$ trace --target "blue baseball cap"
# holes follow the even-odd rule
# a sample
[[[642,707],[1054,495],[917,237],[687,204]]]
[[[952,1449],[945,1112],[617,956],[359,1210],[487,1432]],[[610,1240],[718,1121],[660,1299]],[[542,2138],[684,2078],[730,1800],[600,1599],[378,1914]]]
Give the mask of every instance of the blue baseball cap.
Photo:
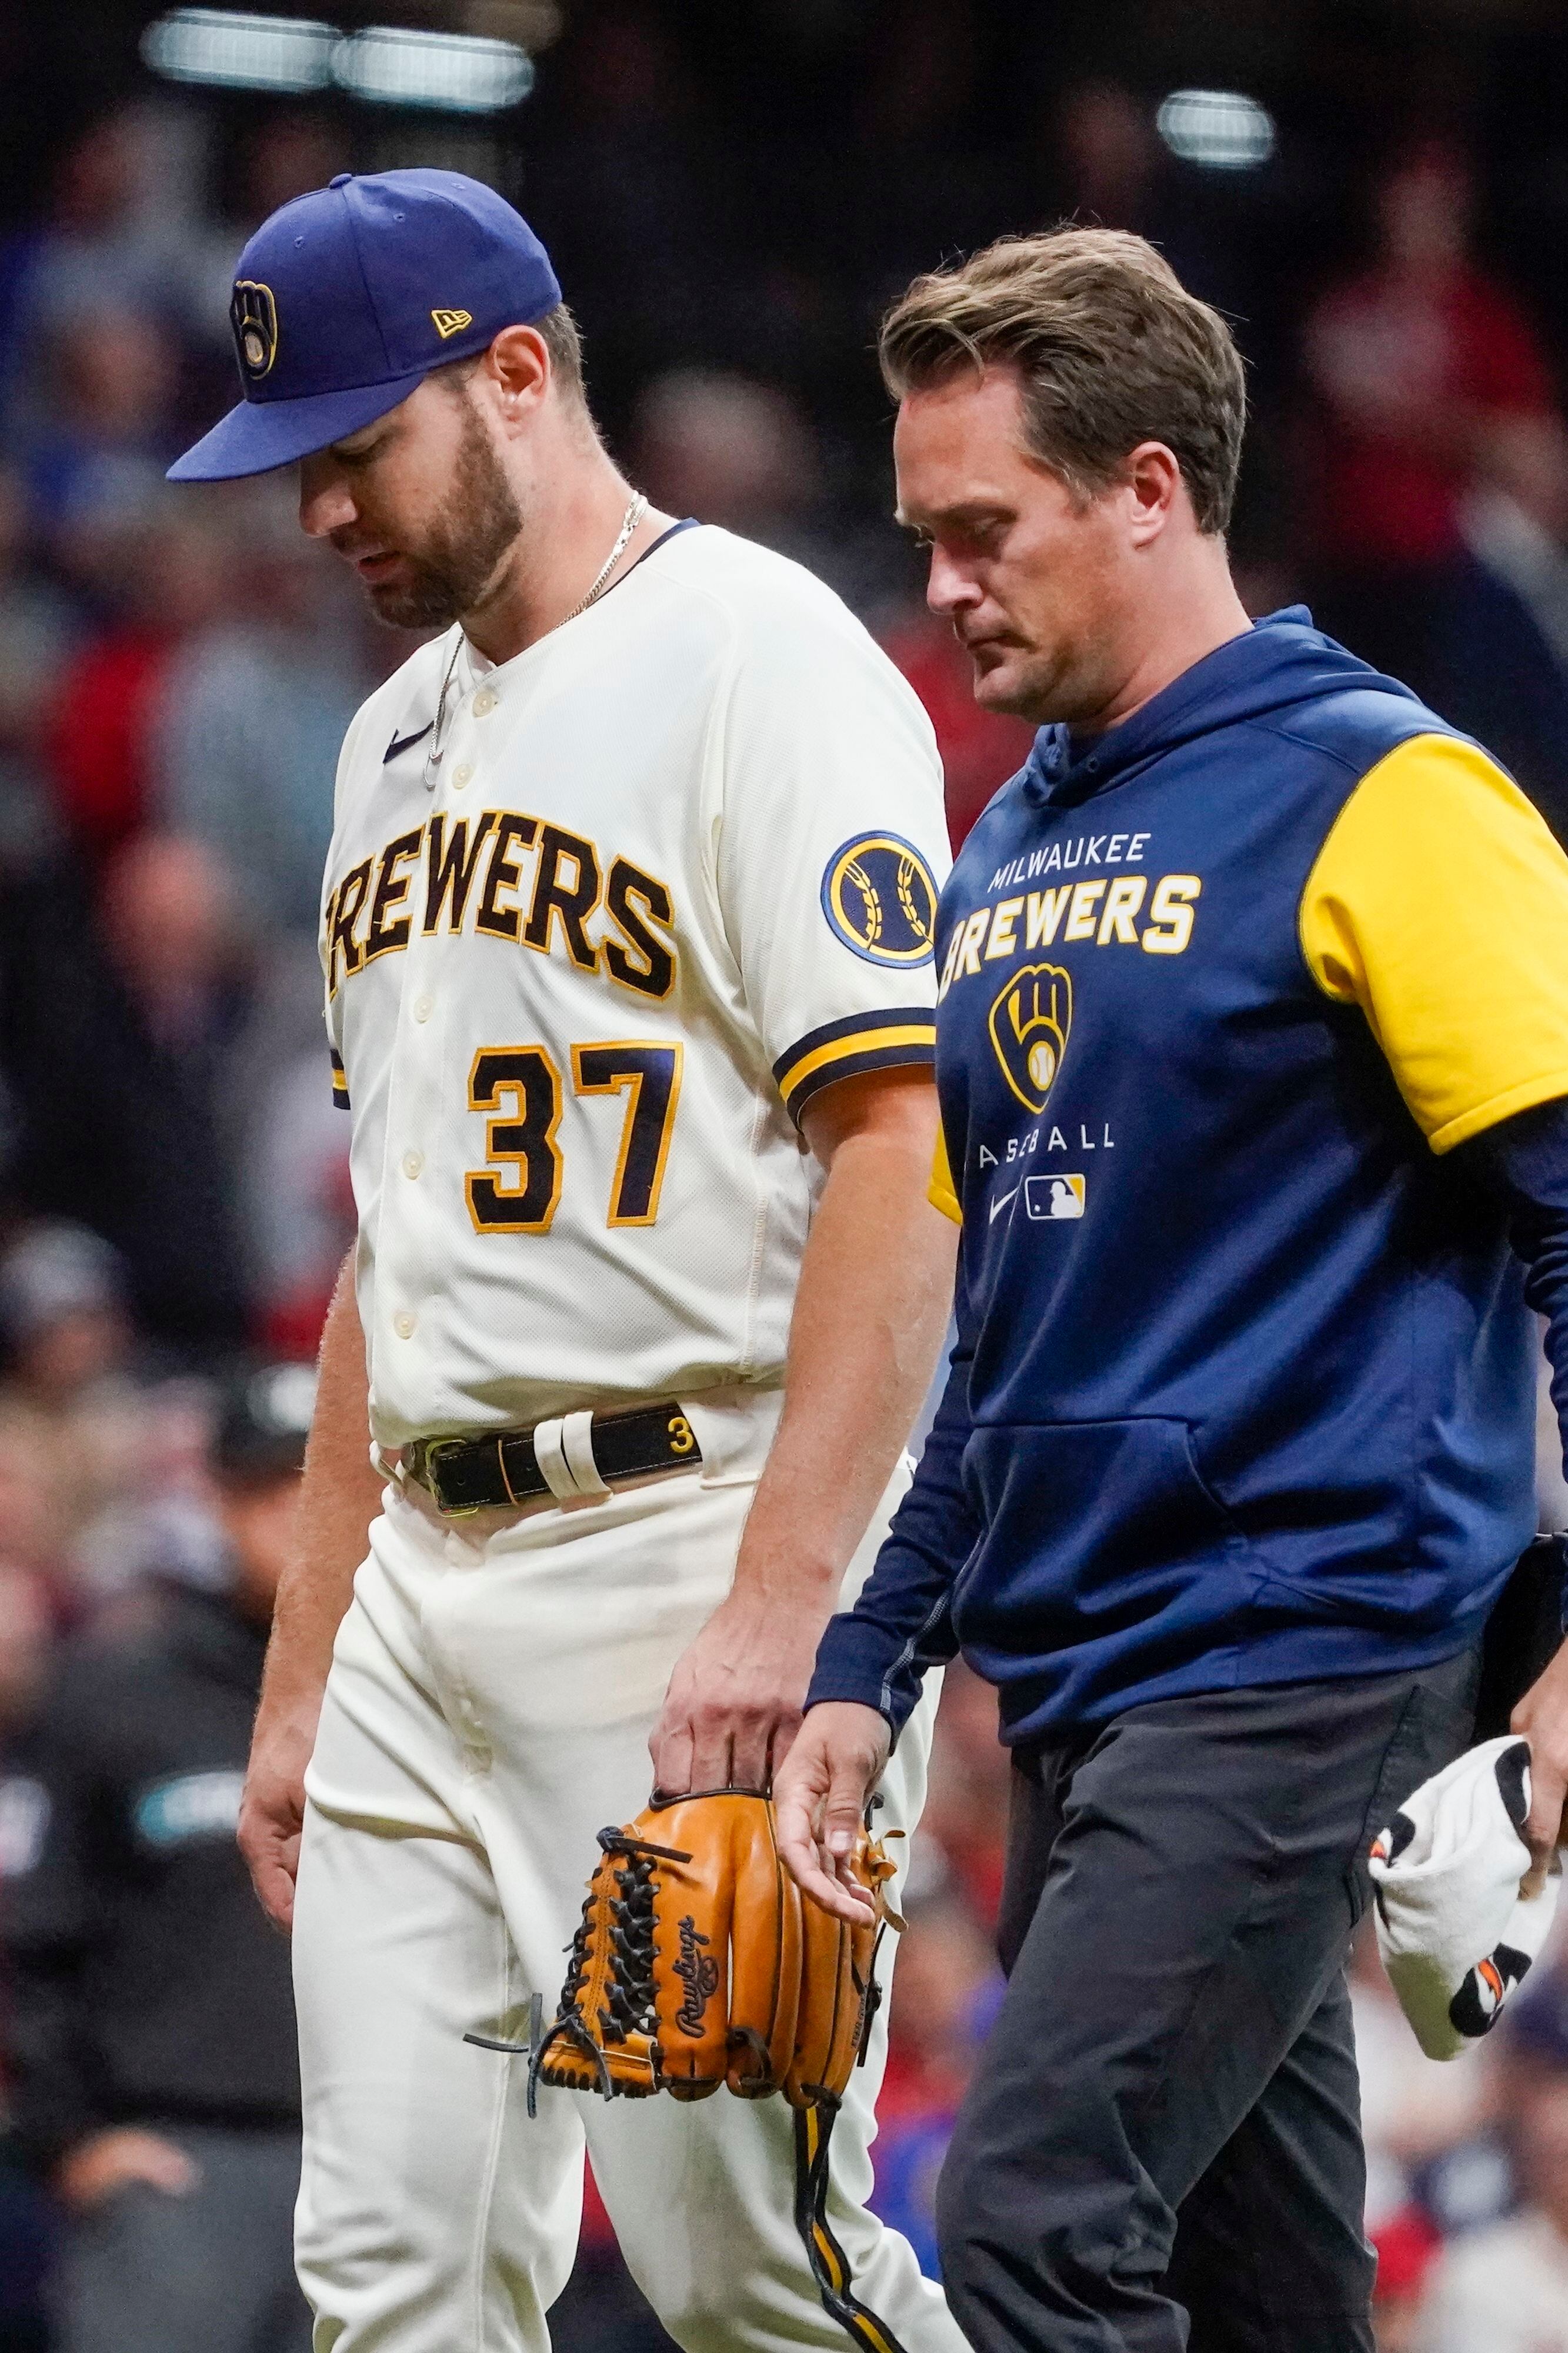
[[[481,353],[506,326],[533,323],[560,303],[561,290],[545,248],[516,211],[489,187],[458,173],[411,168],[357,177],[349,174],[282,206],[254,234],[240,257],[229,311],[245,399],[167,470],[174,481],[227,480],[261,473],[296,460],[362,428],[400,404],[435,367]]]

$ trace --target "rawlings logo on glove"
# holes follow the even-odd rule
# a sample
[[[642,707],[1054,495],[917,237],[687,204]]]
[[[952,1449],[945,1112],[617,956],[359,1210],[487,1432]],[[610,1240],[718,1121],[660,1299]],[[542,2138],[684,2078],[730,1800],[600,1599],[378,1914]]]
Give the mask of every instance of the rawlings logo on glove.
[[[663,2089],[686,2101],[705,2098],[723,2085],[746,2099],[780,2093],[797,2109],[838,2100],[865,2046],[879,1999],[874,1967],[879,1936],[890,1919],[884,1890],[896,1867],[880,1841],[863,1832],[852,1865],[875,1906],[864,1928],[840,1923],[802,1896],[777,1853],[771,1800],[758,1793],[721,1791],[653,1802],[628,1826],[600,1831],[601,1861],[589,1885],[556,2018],[535,2040],[531,2054],[530,2105],[539,2083],[609,2095],[647,2096]]]
[[[689,1915],[679,1922],[680,1952],[673,1972],[686,1983],[686,1996],[676,2014],[676,2024],[681,2032],[696,2037],[701,2036],[704,2011],[720,1981],[719,1962],[698,1949],[706,1947],[710,1939],[697,1931],[693,1918]]]

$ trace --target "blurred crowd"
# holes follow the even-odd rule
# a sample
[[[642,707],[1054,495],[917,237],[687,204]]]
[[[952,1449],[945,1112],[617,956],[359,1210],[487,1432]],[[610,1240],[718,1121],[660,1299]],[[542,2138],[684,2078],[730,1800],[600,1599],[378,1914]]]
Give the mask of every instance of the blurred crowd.
[[[297,532],[287,481],[174,492],[163,467],[234,396],[226,310],[235,255],[276,205],[357,164],[471,159],[446,145],[365,154],[342,115],[268,106],[239,121],[143,92],[64,142],[34,216],[0,227],[0,1908],[40,1866],[62,1739],[106,1663],[189,1640],[241,1687],[258,1662],[267,1579],[225,1431],[237,1367],[308,1364],[352,1223],[344,1125],[331,1109],[314,934],[337,744],[356,704],[409,647],[369,625],[350,583]],[[1352,219],[1311,269],[1290,173],[1206,179],[1160,145],[1150,95],[1105,78],[1053,82],[1023,138],[993,152],[963,128],[965,8],[911,7],[838,144],[805,134],[744,156],[649,9],[605,5],[594,38],[563,51],[554,96],[500,176],[548,239],[585,330],[590,378],[616,454],[658,505],[760,538],[817,571],[849,600],[917,687],[942,739],[955,842],[1028,747],[1026,727],[977,712],[954,644],[923,612],[917,564],[891,524],[886,412],[870,354],[878,309],[914,269],[999,231],[1074,216],[1153,235],[1193,287],[1236,316],[1258,396],[1237,555],[1255,610],[1306,597],[1322,623],[1496,750],[1568,840],[1568,459],[1560,323],[1493,265],[1484,189],[1466,140],[1439,121],[1392,136],[1356,186]],[[1443,2353],[1568,2353],[1568,1959],[1543,1968],[1485,2053],[1440,2069],[1421,2059],[1365,1947],[1355,1973],[1384,2346]],[[1000,1995],[990,1937],[1000,1883],[1008,1782],[991,1694],[960,1667],[950,1673],[894,1993],[877,2200],[933,2263],[931,2192],[956,2101]],[[0,2353],[58,2345],[46,2314],[70,2251],[126,2188],[176,2198],[189,2180],[79,2161],[106,2134],[154,2130],[104,2063],[59,2126],[35,2130],[19,2065],[0,2158]],[[629,2287],[591,2193],[584,2256],[555,2325],[562,2352],[634,2353],[662,2340]],[[220,1757],[191,1822],[231,1874],[235,1758]],[[91,1982],[92,1907],[45,1955],[62,2002]],[[245,2129],[287,2134],[276,2084]],[[299,2316],[281,2306],[260,2353],[292,2345]],[[95,1838],[113,1810],[106,1778],[84,1818]],[[132,1873],[142,1894],[182,1844]]]

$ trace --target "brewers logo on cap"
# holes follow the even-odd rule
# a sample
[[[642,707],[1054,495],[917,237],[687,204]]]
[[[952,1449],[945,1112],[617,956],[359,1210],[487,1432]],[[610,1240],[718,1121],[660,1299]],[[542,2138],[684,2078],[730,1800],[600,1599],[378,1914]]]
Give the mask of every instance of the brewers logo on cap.
[[[991,1007],[987,1028],[1009,1089],[1031,1113],[1042,1112],[1065,1053],[1071,1025],[1071,981],[1067,970],[1047,964],[1034,964],[1011,974]]]
[[[830,926],[844,944],[869,962],[898,966],[914,966],[931,961],[938,892],[929,866],[913,845],[889,833],[859,835],[841,846],[827,862],[821,888],[821,902]]]
[[[276,360],[279,338],[276,303],[270,289],[258,281],[239,279],[235,284],[230,309],[230,319],[243,373],[247,381],[258,381],[266,376]]]

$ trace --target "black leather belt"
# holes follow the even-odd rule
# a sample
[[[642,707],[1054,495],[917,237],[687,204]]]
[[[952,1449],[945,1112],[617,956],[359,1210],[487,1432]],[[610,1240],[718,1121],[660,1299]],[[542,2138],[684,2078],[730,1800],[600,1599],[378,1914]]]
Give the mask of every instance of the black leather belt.
[[[450,1516],[527,1503],[556,1493],[540,1467],[531,1431],[501,1431],[483,1438],[417,1440],[401,1451],[401,1470],[431,1494],[442,1514]],[[590,1437],[595,1468],[607,1485],[701,1464],[702,1457],[698,1440],[678,1401],[670,1400],[644,1408],[592,1417]]]

